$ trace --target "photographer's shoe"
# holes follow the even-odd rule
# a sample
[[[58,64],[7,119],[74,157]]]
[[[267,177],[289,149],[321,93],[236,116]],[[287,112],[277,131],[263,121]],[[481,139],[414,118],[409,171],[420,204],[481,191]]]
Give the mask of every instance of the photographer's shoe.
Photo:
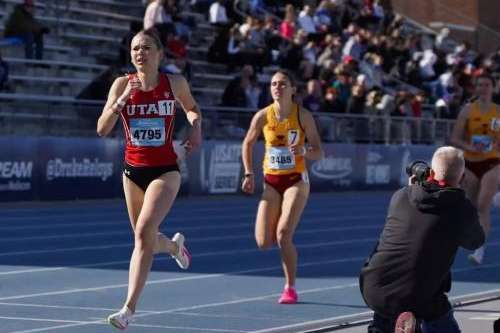
[[[413,313],[411,312],[402,312],[398,317],[396,321],[394,332],[397,333],[415,333],[416,327],[416,319]]]

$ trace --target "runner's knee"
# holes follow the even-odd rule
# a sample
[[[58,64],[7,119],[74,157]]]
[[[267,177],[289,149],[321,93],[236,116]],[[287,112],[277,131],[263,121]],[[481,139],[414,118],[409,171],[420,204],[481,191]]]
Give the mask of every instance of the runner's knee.
[[[135,247],[148,252],[153,252],[156,243],[157,237],[156,231],[147,226],[141,225],[137,225],[135,232]]]
[[[264,250],[266,250],[272,247],[273,243],[271,239],[267,239],[264,237],[257,237],[256,235],[256,243],[259,249]]]
[[[281,247],[288,244],[292,242],[293,233],[291,229],[292,228],[284,227],[282,228],[278,228],[276,236],[278,245]]]

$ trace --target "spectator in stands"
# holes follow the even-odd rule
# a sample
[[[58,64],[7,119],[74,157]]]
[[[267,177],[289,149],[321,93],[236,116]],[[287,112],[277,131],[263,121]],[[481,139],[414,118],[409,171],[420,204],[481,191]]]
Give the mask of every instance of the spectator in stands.
[[[248,98],[253,96],[251,91],[255,82],[255,75],[253,67],[250,65],[244,65],[241,71],[241,74],[236,76],[229,82],[224,91],[222,98],[222,106],[241,107],[245,108],[247,107],[251,107],[253,103],[248,101]]]
[[[25,46],[25,57],[29,59],[33,59],[33,45],[35,45],[35,59],[43,59],[43,34],[48,33],[49,29],[38,22],[34,17],[34,0],[24,0],[24,2],[15,6],[13,12],[6,21],[4,36],[7,37],[13,37],[21,39]]]
[[[351,83],[352,79],[349,72],[346,71],[342,66],[338,66],[336,70],[337,78],[333,83],[332,86],[337,91],[338,95],[339,102],[341,102],[343,106],[342,108],[344,112],[351,94]]]
[[[270,15],[266,15],[264,20],[264,24],[262,30],[263,35],[265,44],[271,51],[273,55],[273,62],[277,57],[279,50],[280,46],[283,42],[281,37],[279,31],[276,26],[274,17]]]
[[[210,24],[218,26],[227,26],[231,23],[230,22],[227,16],[225,4],[224,6],[224,0],[217,0],[210,6],[209,13],[209,20]]]
[[[165,40],[167,32],[175,29],[173,22],[172,16],[165,11],[166,0],[150,0],[145,12],[144,16],[143,25],[143,29],[146,30],[154,28],[159,32],[160,38],[162,42]]]
[[[360,34],[361,33],[356,33],[348,39],[348,40],[344,46],[343,51],[343,55],[345,56],[349,56],[356,60],[361,60],[361,56],[363,53],[365,48],[364,43],[364,41]]]
[[[228,52],[229,41],[230,37],[230,29],[222,28],[218,30],[217,34],[208,49],[207,60],[210,62],[228,64],[228,69],[231,69],[229,64],[230,62],[230,56]]]
[[[315,22],[313,16],[314,18],[314,10],[311,6],[307,5],[305,5],[299,15],[298,19],[299,27],[303,30],[308,34],[315,34],[317,31]]]
[[[295,34],[296,30],[296,18],[295,9],[292,4],[287,4],[285,8],[285,14],[284,19],[281,23],[280,27],[280,31],[281,37],[287,40],[292,40]]]
[[[168,56],[167,58],[167,62],[161,69],[163,72],[173,74],[181,74],[189,81],[192,77],[192,66],[187,57],[187,50],[186,43],[181,39],[176,36],[173,31],[167,32],[167,39],[165,43],[165,51]]]
[[[351,91],[351,95],[348,100],[346,108],[346,113],[359,114],[363,114],[366,100],[365,93],[363,86],[358,84],[356,84],[352,86]]]
[[[320,72],[324,69],[328,68],[333,63],[338,62],[342,59],[341,42],[340,37],[336,36],[332,34],[327,34],[321,44],[322,44],[323,48],[319,52],[317,61],[317,65],[321,67]]]
[[[179,6],[181,6],[180,1],[174,0],[167,0],[164,6],[165,11],[167,15],[171,17],[172,21],[175,31],[176,35],[186,40],[190,39],[192,33],[191,28],[196,25],[195,19],[188,17],[184,17],[180,15],[180,11]]]
[[[293,70],[297,71],[297,76],[301,79],[309,79],[314,69],[314,64],[304,57],[304,50],[307,42],[307,38],[305,31],[299,30],[295,35],[291,43],[287,43],[286,47],[282,48],[280,52],[281,57],[280,62],[281,67],[285,68],[289,70]]]
[[[229,36],[227,40],[226,50],[228,62],[227,63],[228,68],[228,72],[232,71],[236,66],[242,65],[242,63],[246,63],[247,61],[243,52],[244,44],[244,37],[240,33],[239,26],[240,25],[236,24],[230,28],[229,32]]]
[[[321,105],[320,111],[324,113],[344,113],[345,107],[339,100],[338,93],[336,89],[329,86],[326,90],[325,95],[323,101]],[[321,137],[325,139],[330,142],[336,140],[335,133],[335,120],[330,116],[322,115],[317,118]]]
[[[446,119],[456,119],[460,111],[462,104],[462,92],[458,92],[453,94],[449,94],[437,100],[435,104],[436,110],[436,117]]]
[[[318,79],[312,79],[308,81],[306,95],[303,99],[302,103],[303,107],[309,110],[314,113],[321,111],[321,107],[323,102],[323,97],[321,85]]]
[[[327,0],[322,0],[319,4],[314,13],[313,17],[315,26],[318,32],[326,33],[333,32],[339,32],[338,26],[336,26],[332,10],[333,3]]]
[[[423,109],[424,103],[425,105],[427,101],[427,97],[424,91],[418,91],[414,96],[411,102],[412,113],[411,117],[419,118],[423,116]]]
[[[9,70],[8,64],[3,60],[1,54],[0,55],[0,91],[3,91],[7,86]]]

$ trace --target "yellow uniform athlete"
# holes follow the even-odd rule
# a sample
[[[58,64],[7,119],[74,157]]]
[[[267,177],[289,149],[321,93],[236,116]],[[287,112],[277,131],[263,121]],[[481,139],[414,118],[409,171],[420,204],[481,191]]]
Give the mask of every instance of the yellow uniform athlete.
[[[242,186],[242,190],[247,193],[253,193],[255,188],[252,154],[253,146],[262,132],[265,139],[265,153],[263,165],[265,183],[263,192],[258,209],[255,228],[255,236],[258,247],[265,250],[275,244],[279,245],[285,277],[285,287],[279,301],[283,304],[293,304],[297,302],[298,297],[294,287],[295,283],[297,262],[297,253],[293,241],[293,236],[308,198],[310,189],[305,162],[306,159],[316,160],[320,159],[322,154],[319,135],[313,118],[310,112],[303,109],[293,102],[293,96],[296,91],[296,85],[290,74],[285,71],[278,71],[273,76],[271,82],[271,92],[274,102],[269,106],[257,112],[253,118],[249,129],[242,145],[242,157],[245,170],[245,175]],[[308,142],[307,148],[305,144],[306,138]]]
[[[499,184],[500,170],[500,156],[498,147],[500,135],[500,107],[492,102],[492,96],[494,84],[494,78],[484,73],[477,78],[476,84],[478,100],[465,106],[459,115],[454,127],[451,140],[452,144],[464,150],[466,171],[463,186],[468,196],[478,209],[480,222],[487,237],[491,228],[490,217],[490,207]],[[484,252],[484,245],[468,257],[470,261],[477,264],[482,264]]]

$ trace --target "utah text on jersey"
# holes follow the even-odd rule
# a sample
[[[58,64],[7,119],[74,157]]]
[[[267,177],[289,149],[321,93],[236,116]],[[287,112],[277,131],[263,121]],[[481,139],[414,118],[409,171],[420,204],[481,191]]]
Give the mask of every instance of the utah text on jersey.
[[[170,116],[174,115],[175,101],[173,100],[160,100],[156,103],[150,104],[137,104],[127,105],[126,108],[127,115],[133,116],[137,113],[142,116],[143,115],[153,115],[166,116]]]

